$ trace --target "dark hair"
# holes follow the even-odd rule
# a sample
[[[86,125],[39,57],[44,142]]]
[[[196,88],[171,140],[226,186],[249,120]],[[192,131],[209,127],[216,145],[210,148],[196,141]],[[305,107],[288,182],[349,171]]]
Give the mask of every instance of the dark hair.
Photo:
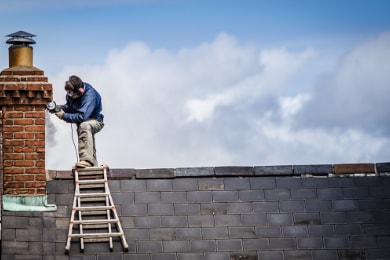
[[[72,90],[73,91],[79,91],[79,89],[83,89],[84,88],[84,84],[82,80],[77,76],[73,75],[74,76],[70,76],[68,81],[65,82],[65,87],[64,87],[66,91]]]

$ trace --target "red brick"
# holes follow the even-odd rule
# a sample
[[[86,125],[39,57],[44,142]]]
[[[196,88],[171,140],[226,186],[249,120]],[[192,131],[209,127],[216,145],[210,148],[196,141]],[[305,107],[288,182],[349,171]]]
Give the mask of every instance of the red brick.
[[[35,176],[33,175],[24,174],[20,175],[17,175],[14,177],[15,181],[33,181],[35,180]]]
[[[26,132],[27,133],[14,133],[14,138],[17,139],[33,139],[34,137],[34,133],[30,133]]]
[[[14,119],[6,119],[4,120],[3,121],[4,126],[5,125],[12,126],[14,125]]]
[[[38,175],[35,175],[35,180],[38,181],[42,181],[46,182],[46,175],[42,174]]]
[[[35,111],[31,112],[26,112],[25,114],[25,118],[44,118],[45,114],[44,112],[38,112]]]
[[[25,140],[25,145],[27,146],[40,147],[44,147],[45,143],[45,140],[42,139],[38,139],[30,138],[30,140]],[[31,135],[35,136],[34,134]]]
[[[46,84],[42,84],[43,91],[44,90],[46,90],[51,92],[52,95],[52,84],[48,83]]]
[[[3,125],[3,131],[6,132],[20,132],[24,130],[24,127],[22,126],[13,126]]]
[[[33,125],[31,126],[25,126],[25,131],[28,132],[45,132],[45,126],[43,125]]]
[[[8,133],[3,135],[4,139],[3,142],[4,146],[18,146],[16,147],[22,146],[24,145],[24,141],[22,140],[15,140],[11,138],[7,138],[5,136],[7,135],[8,137]],[[12,135],[13,137],[13,134]]]
[[[14,91],[19,89],[19,84],[17,83],[17,79],[10,79],[6,81],[8,82],[4,84],[3,90],[8,91]]]
[[[13,167],[14,165],[14,160],[4,160],[3,162],[3,166],[4,168],[9,167]],[[5,173],[5,170],[4,171]]]
[[[45,190],[46,187],[42,188],[37,188],[36,190],[36,194],[39,195],[46,195],[46,188]]]
[[[13,118],[24,118],[24,114],[21,112],[15,111],[11,111],[13,112],[8,112],[4,113],[3,118],[6,118],[4,119],[8,118],[12,119]]]
[[[358,163],[354,164],[334,164],[333,167],[333,172],[336,174],[345,174],[364,173],[375,173],[375,165],[370,163]]]
[[[35,92],[43,91],[44,89],[43,90],[43,85],[38,83],[28,83],[27,85],[27,89]]]
[[[35,67],[22,67],[18,66],[20,67],[13,67],[3,70],[1,75],[17,76],[21,76],[38,75],[44,75],[44,72],[41,70]],[[11,77],[14,78],[18,78],[16,77]]]
[[[3,72],[2,70],[0,74],[1,76],[12,75],[12,71],[6,70],[3,70]]]
[[[10,174],[14,175],[15,174],[24,174],[24,170],[26,169],[19,167],[5,167],[3,171],[4,175]]]
[[[38,119],[35,119],[35,125],[40,125],[45,126],[45,121],[44,116],[43,114],[42,118]]]
[[[35,166],[38,167],[45,167],[45,161],[41,161],[43,160],[39,161],[34,161],[36,162]]]
[[[26,105],[18,105],[20,106],[15,106],[15,109],[13,110],[18,111],[28,112],[32,111],[33,107]]]
[[[3,179],[3,181],[4,183],[11,182],[14,180],[14,175],[5,175]]]
[[[45,160],[45,156],[43,154],[39,153],[26,153],[25,155],[24,153],[24,158],[27,160]]]
[[[24,188],[24,183],[22,182],[9,182],[5,183],[4,181],[4,187],[5,189],[12,188]]]
[[[6,146],[4,147],[3,148],[3,152],[6,153],[13,153],[14,151],[14,146]]]
[[[15,189],[6,189],[8,190],[4,190],[4,194],[7,195],[17,195],[18,194]]]
[[[25,174],[32,174],[41,175],[45,175],[45,169],[41,167],[39,169],[36,165],[36,167],[26,168],[25,172],[27,173]]]
[[[41,77],[29,77],[28,80],[30,82],[41,82],[46,79],[43,78]],[[47,79],[46,80],[47,82]]]
[[[45,152],[45,148],[43,147],[38,147],[36,150],[36,152],[40,153],[44,153]]]
[[[24,154],[18,153],[5,153],[3,156],[4,160],[23,160],[24,158]]]
[[[31,119],[15,119],[14,122],[15,125],[31,125],[33,124],[33,120]]]
[[[16,160],[14,164],[15,167],[30,167],[35,166],[35,161],[33,160]]]
[[[34,195],[36,194],[36,190],[32,188],[26,188],[22,189],[17,189],[18,194],[29,195]]]
[[[3,136],[4,140],[8,141],[9,142],[13,141],[13,139],[14,133],[10,132],[7,132],[3,133]],[[5,142],[4,142],[5,145],[9,144]]]
[[[14,152],[21,153],[30,153],[35,152],[35,148],[33,147],[14,147]]]
[[[35,132],[34,135],[34,140],[26,140],[26,142],[29,141],[27,142],[32,142],[34,141],[35,146],[44,146],[45,144],[45,133],[39,133]]]
[[[25,185],[26,188],[41,188],[46,186],[46,182],[44,181],[34,181],[30,182],[26,182]]]

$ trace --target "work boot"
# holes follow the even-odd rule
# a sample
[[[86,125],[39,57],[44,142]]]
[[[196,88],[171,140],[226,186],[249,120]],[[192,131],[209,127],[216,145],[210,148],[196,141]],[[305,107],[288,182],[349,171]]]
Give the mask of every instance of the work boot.
[[[77,163],[76,162],[76,167],[79,168],[93,167],[92,166],[92,164],[87,161],[81,161]]]

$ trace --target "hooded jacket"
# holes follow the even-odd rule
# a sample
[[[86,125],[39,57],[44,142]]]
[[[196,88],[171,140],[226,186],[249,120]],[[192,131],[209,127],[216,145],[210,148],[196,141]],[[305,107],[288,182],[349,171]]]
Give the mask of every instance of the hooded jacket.
[[[99,93],[89,84],[84,82],[84,93],[78,98],[74,99],[70,96],[66,94],[66,104],[62,106],[64,112],[63,116],[63,120],[69,123],[74,123],[78,125],[83,122],[93,119],[103,122],[102,106],[101,97]]]

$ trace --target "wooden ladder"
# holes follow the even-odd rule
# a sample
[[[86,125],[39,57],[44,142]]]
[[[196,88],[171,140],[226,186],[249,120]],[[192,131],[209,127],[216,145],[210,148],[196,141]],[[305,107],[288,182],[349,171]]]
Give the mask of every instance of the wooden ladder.
[[[69,253],[72,238],[79,238],[81,252],[84,252],[84,243],[93,242],[109,242],[110,251],[113,251],[113,237],[119,237],[122,243],[123,251],[128,252],[128,245],[109,189],[107,177],[108,167],[104,165],[100,167],[76,168],[73,169],[75,184],[75,191],[70,221],[65,253]]]

